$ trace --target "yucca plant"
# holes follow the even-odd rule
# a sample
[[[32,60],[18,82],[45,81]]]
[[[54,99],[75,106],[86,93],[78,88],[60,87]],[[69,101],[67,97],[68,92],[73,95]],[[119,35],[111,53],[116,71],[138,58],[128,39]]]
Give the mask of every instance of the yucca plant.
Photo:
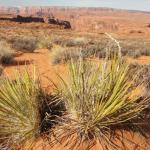
[[[4,148],[8,149],[15,144],[29,139],[33,137],[37,134],[39,133],[40,125],[40,115],[39,108],[41,104],[38,98],[38,96],[40,92],[40,86],[38,77],[36,76],[35,69],[33,69],[32,75],[28,73],[29,72],[25,69],[24,71],[16,71],[15,76],[15,80],[13,80],[9,77],[6,77],[1,81],[0,86],[0,149]]]
[[[56,92],[61,98],[65,103],[67,111],[64,116],[63,119],[59,118],[58,119],[59,126],[53,130],[53,134],[59,142],[65,141],[66,145],[64,146],[69,146],[69,149],[73,149],[75,146],[79,149],[90,149],[90,146],[92,146],[93,142],[99,141],[103,149],[119,149],[120,147],[113,140],[114,138],[119,136],[117,133],[113,134],[112,133],[121,128],[126,129],[139,129],[139,124],[144,123],[139,121],[144,118],[144,110],[149,107],[149,99],[147,98],[141,100],[141,94],[137,92],[139,88],[142,93],[142,86],[140,85],[136,87],[134,85],[134,80],[136,79],[137,73],[135,72],[132,77],[129,74],[129,67],[125,60],[122,60],[121,53],[114,52],[113,54],[107,54],[108,57],[103,60],[99,62],[95,62],[88,60],[83,60],[81,56],[78,61],[72,61],[69,63],[67,80],[58,75],[60,83],[56,88]],[[88,142],[88,147],[80,147],[84,142]]]

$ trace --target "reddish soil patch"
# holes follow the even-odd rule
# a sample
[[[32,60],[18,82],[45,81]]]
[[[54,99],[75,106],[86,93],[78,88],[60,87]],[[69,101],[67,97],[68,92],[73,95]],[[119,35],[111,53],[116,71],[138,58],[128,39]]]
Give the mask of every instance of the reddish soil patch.
[[[150,64],[150,56],[142,56],[137,59],[129,58],[128,57],[128,61],[131,63],[146,64],[144,65],[148,64],[146,65]]]
[[[39,75],[41,79],[42,85],[45,88],[53,83],[49,81],[52,80],[55,82],[57,82],[57,77],[56,73],[63,75],[65,74],[65,66],[63,65],[55,65],[55,66],[51,64],[49,51],[46,49],[40,49],[38,50],[37,50],[33,53],[24,53],[20,54],[16,57],[14,59],[13,63],[9,65],[5,65],[4,68],[4,73],[10,76],[10,75],[13,76],[13,74],[16,69],[20,69],[21,70],[27,67],[27,69],[32,70],[34,66],[37,68],[37,75]]]
[[[124,131],[123,130],[123,135],[121,132],[120,135],[123,136],[123,141],[120,137],[120,140],[116,139],[115,138],[114,143],[118,144],[121,148],[121,150],[149,150],[150,148],[150,140],[143,137],[137,133],[131,133]],[[50,145],[49,142],[41,138],[35,141],[33,145],[33,149],[31,150],[69,150],[69,144],[68,147],[65,147],[66,141],[60,144],[59,143],[54,145]],[[102,150],[101,144],[97,141],[98,142],[94,142],[94,144],[90,150]],[[87,150],[87,147],[86,149],[88,143],[83,143],[80,147],[80,148],[75,145],[73,149],[71,150]],[[27,143],[25,147],[25,150],[28,149],[31,144]],[[73,141],[67,141],[71,143]]]

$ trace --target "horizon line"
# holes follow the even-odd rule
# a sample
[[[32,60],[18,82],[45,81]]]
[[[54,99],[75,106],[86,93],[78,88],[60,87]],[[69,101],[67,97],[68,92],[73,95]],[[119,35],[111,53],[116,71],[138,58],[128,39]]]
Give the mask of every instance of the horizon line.
[[[99,9],[97,8],[101,9],[102,8],[107,9],[122,10],[126,11],[130,11],[135,12],[133,11],[141,12],[150,13],[150,10],[146,10],[132,9],[121,8],[109,7],[102,7],[96,6],[98,7],[94,6],[89,6],[91,7],[87,6],[62,6],[64,5],[60,6],[54,5],[48,5],[50,6],[46,5],[45,6],[43,5],[39,6],[41,5],[37,6],[39,5],[29,5],[31,6],[26,5],[22,6],[24,5],[20,6],[8,6],[0,5],[0,7],[13,8],[17,7],[15,8],[23,7],[52,7],[67,8],[94,8]]]

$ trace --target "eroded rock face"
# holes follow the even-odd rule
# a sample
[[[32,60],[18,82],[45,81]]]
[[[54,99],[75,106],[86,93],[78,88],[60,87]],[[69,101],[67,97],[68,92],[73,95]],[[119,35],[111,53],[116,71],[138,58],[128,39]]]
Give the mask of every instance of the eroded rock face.
[[[0,18],[0,20],[7,20],[21,23],[25,23],[38,22],[51,24],[56,25],[63,26],[65,30],[66,29],[71,29],[71,25],[69,21],[61,20],[53,18],[43,17],[34,17],[28,16],[30,17],[25,17],[18,15],[16,16],[18,17],[8,18]]]
[[[18,17],[12,18],[12,21],[23,23],[37,22],[41,22],[44,23],[44,18],[34,17],[23,17],[19,15],[16,16]]]
[[[64,29],[71,29],[71,25],[69,21],[59,20],[60,19],[49,18],[48,21],[49,24],[54,24],[62,26],[64,26]]]

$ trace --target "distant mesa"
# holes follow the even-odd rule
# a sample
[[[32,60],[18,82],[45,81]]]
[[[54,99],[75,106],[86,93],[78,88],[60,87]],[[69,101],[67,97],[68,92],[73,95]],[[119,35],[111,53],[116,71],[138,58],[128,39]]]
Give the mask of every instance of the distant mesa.
[[[6,17],[2,18],[1,16],[0,20],[6,20],[15,22],[24,23],[29,23],[34,22],[38,23],[38,22],[42,23],[46,23],[56,25],[63,26],[65,30],[66,29],[71,29],[71,25],[69,21],[62,20],[56,19],[53,17],[54,18],[46,17],[35,17],[29,16],[25,17],[20,15],[15,16],[17,17],[9,18],[4,18]]]

